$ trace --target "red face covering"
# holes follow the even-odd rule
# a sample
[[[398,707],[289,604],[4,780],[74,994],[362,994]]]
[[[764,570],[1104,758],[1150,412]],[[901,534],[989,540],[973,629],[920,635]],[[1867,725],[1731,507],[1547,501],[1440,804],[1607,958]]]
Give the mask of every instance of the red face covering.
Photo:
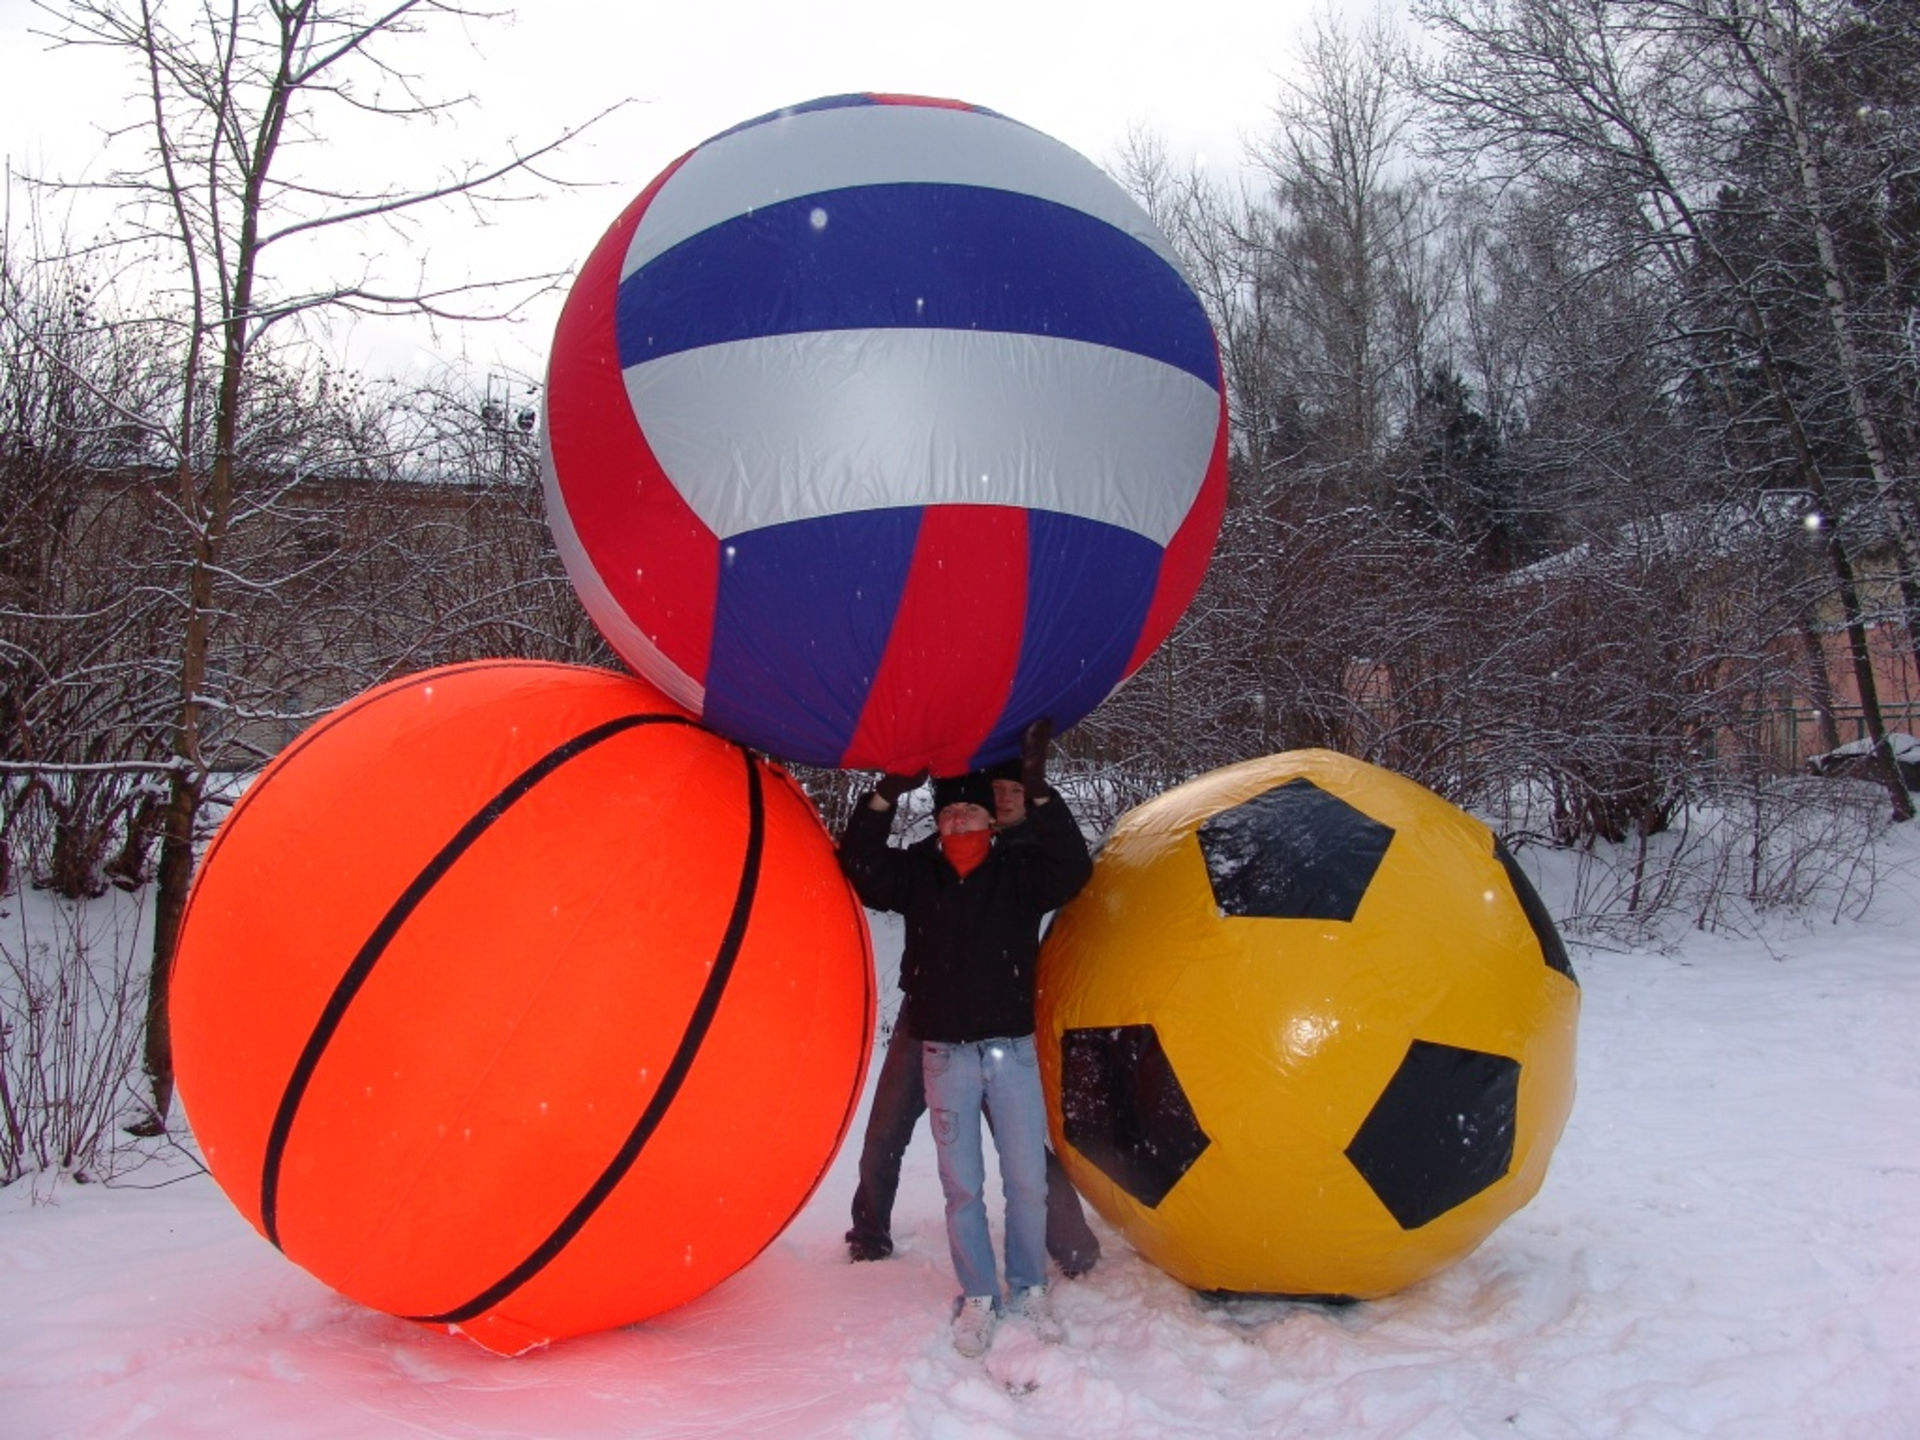
[[[992,833],[989,829],[940,835],[940,845],[945,858],[964,879],[985,860],[990,849]]]

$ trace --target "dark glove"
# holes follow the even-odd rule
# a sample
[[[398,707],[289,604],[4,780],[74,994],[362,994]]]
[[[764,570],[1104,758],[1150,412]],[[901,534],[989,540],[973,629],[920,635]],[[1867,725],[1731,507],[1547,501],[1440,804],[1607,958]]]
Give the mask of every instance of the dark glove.
[[[1035,803],[1047,796],[1046,761],[1052,730],[1051,719],[1043,717],[1032,722],[1024,731],[1021,758],[1021,780],[1028,802]]]
[[[921,786],[927,778],[929,772],[923,768],[916,773],[909,775],[890,773],[883,774],[875,785],[873,793],[883,800],[890,807],[895,804],[902,795]]]

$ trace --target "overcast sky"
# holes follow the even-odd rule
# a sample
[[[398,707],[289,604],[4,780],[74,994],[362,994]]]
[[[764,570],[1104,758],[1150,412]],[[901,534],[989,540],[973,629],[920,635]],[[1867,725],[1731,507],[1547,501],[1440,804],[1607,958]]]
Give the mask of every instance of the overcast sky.
[[[1045,131],[1104,165],[1113,165],[1131,125],[1159,134],[1173,156],[1231,170],[1242,164],[1244,142],[1267,131],[1281,74],[1293,68],[1300,37],[1316,12],[1372,9],[1353,0],[1177,0],[1149,7],[1129,0],[972,0],[938,7],[897,0],[712,0],[657,6],[608,0],[523,0],[516,17],[460,30],[444,23],[406,57],[442,94],[472,92],[477,102],[456,125],[400,130],[361,159],[370,167],[497,153],[509,136],[530,144],[623,98],[633,102],[571,150],[560,168],[570,177],[600,183],[518,209],[481,232],[463,212],[445,212],[408,239],[408,257],[437,276],[572,270],[625,202],[678,154],[740,120],[820,95],[875,89],[948,96],[984,105]],[[0,0],[0,144],[13,171],[77,177],[100,170],[101,131],[121,110],[127,71],[86,52],[52,51],[29,31],[47,24],[26,0]],[[369,369],[430,352],[478,366],[540,370],[559,299],[533,304],[523,324],[403,338],[364,325],[334,332],[327,343]]]

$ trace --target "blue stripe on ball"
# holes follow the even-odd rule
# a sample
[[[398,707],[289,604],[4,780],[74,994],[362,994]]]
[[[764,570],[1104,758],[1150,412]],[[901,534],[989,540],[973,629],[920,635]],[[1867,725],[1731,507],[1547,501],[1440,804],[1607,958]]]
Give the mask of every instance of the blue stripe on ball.
[[[888,640],[912,562],[922,511],[916,507],[859,512],[755,530],[724,541],[703,718],[721,734],[754,736],[754,743],[791,762],[837,765],[852,738]]]
[[[1107,223],[1069,207],[1015,192],[948,184],[881,184],[803,196],[724,221],[665,251],[621,282],[615,325],[623,368],[704,345],[813,330],[892,327],[997,331],[1049,335],[1115,347],[1174,365],[1217,390],[1220,376],[1210,328],[1199,302],[1182,277],[1152,250]]]
[[[971,762],[979,768],[1017,755],[1023,729],[1034,719],[1052,716],[1064,728],[1094,709],[1119,683],[1150,608],[1164,549],[1130,530],[1063,514],[1029,511],[1029,581],[1024,635],[1018,670],[1000,719]]]

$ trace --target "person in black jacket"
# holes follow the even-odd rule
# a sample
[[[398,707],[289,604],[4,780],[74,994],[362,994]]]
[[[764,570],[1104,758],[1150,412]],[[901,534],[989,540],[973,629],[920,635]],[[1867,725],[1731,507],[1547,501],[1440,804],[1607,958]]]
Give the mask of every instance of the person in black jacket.
[[[887,845],[896,800],[922,778],[887,775],[849,820],[841,841],[840,862],[864,905],[901,913],[907,922],[902,968],[906,1023],[921,1042],[923,1076],[938,1152],[950,1248],[963,1293],[954,1321],[955,1346],[971,1356],[986,1350],[1000,1309],[1000,1289],[984,1206],[983,1106],[991,1103],[1007,1208],[1005,1268],[1009,1309],[1025,1314],[1044,1338],[1059,1338],[1046,1296],[1044,1240],[1046,1204],[1045,1112],[1034,1047],[1034,990],[1040,926],[1045,915],[1075,895],[1091,875],[1091,856],[1066,803],[1045,784],[1045,757],[1050,728],[1043,720],[1030,728],[1023,751],[1022,781],[1027,807],[1026,834],[993,837],[993,781],[985,771],[939,780],[935,785],[937,835],[901,850]]]
[[[882,1260],[892,1254],[891,1217],[905,1151],[921,1116],[927,1110],[919,1040],[910,1027],[908,1007],[904,999],[882,1058],[868,1113],[846,1241],[851,1259],[857,1262]],[[1046,1154],[1046,1250],[1063,1275],[1073,1279],[1091,1270],[1100,1257],[1100,1243],[1086,1219],[1080,1198],[1051,1147]],[[1019,845],[1034,843],[1027,819],[1021,760],[1013,759],[989,770],[995,801],[994,827],[999,845]],[[903,969],[901,984],[904,993],[909,980]],[[985,1118],[992,1129],[990,1109]]]

